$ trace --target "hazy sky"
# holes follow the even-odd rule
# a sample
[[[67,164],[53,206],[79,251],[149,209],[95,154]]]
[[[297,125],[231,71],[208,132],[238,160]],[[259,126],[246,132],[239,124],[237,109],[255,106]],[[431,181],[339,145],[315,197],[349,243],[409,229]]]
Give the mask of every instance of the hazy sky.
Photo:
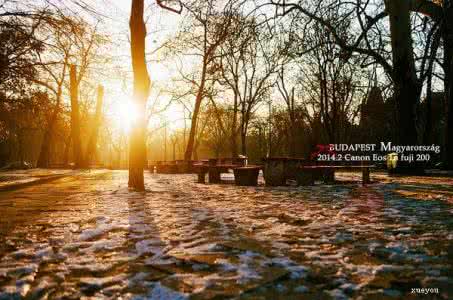
[[[132,74],[128,25],[131,5],[131,0],[93,0],[85,2],[100,14],[93,17],[93,23],[98,18],[101,22],[100,27],[103,32],[110,37],[112,43],[109,54],[113,59],[113,63],[119,67],[120,72],[114,72],[105,78],[106,91],[107,115],[116,120],[119,126],[124,127],[127,117],[126,107],[130,105],[132,92]],[[176,33],[181,16],[164,10],[156,5],[154,0],[145,1],[146,5],[145,17],[148,31],[146,53],[151,53],[170,37]],[[167,66],[159,62],[159,57],[156,53],[148,56],[148,68],[152,83],[152,87],[149,104],[155,103],[156,99],[161,106],[165,106],[169,101],[169,97],[159,92],[160,88],[168,83],[174,75]],[[164,120],[168,121],[170,130],[183,126],[183,110],[181,105],[173,105],[163,114],[151,116],[150,127],[160,127]]]

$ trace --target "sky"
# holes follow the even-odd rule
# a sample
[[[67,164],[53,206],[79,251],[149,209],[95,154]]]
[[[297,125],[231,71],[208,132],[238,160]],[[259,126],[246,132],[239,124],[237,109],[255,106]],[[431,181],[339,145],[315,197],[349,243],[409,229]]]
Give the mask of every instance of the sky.
[[[66,6],[69,11],[83,16],[93,24],[98,24],[99,31],[108,36],[112,43],[104,49],[106,55],[112,59],[112,63],[109,67],[107,72],[101,72],[96,75],[96,79],[105,86],[104,113],[112,122],[114,126],[127,131],[131,120],[134,116],[134,110],[131,106],[132,89],[133,83],[130,52],[129,31],[129,20],[131,4],[131,0],[83,0],[97,14],[92,14],[77,7],[69,0],[48,0],[58,7]],[[164,10],[156,5],[155,0],[149,0],[144,2],[146,6],[145,17],[147,28],[147,40],[146,51],[153,54],[147,56],[148,62],[148,69],[151,81],[151,91],[148,104],[155,105],[157,111],[161,111],[163,107],[167,107],[165,111],[151,116],[149,125],[151,130],[162,126],[166,122],[168,130],[172,131],[184,126],[184,115],[182,106],[174,104],[168,107],[167,105],[170,100],[169,96],[161,94],[160,89],[167,85],[175,75],[167,66],[159,61],[159,53],[153,53],[157,49],[168,39],[177,32],[181,16]]]
[[[104,29],[114,42],[114,46],[112,50],[112,55],[117,58],[117,62],[127,73],[129,77],[112,84],[112,89],[111,93],[113,105],[112,113],[114,118],[124,119],[124,102],[131,102],[132,86],[130,53],[129,34],[128,24],[130,15],[131,1],[117,0],[102,0],[97,5],[103,6],[107,9],[99,11],[106,11],[106,18],[103,18],[103,23]],[[155,5],[155,0],[146,2],[146,8],[145,15],[148,33],[146,49],[148,53],[153,52],[158,48],[169,38],[176,33],[179,25],[178,22],[181,18],[179,15],[165,11]],[[148,56],[148,70],[151,78],[152,86],[149,103],[151,105],[158,101],[157,110],[159,110],[169,102],[169,97],[159,93],[159,89],[170,81],[172,76],[165,64],[158,62],[159,58],[158,53]],[[174,130],[183,126],[183,113],[180,105],[172,105],[163,113],[151,116],[150,123],[150,128],[161,127],[163,122],[167,122],[170,130]]]
[[[65,7],[68,12],[82,16],[91,23],[97,24],[99,31],[108,36],[112,42],[104,50],[106,56],[111,58],[113,64],[95,74],[95,84],[101,84],[105,86],[104,113],[116,128],[127,131],[130,123],[134,116],[134,109],[131,101],[133,84],[129,35],[129,19],[132,0],[42,0],[32,1],[35,5],[45,5],[50,2],[56,7],[60,8]],[[161,47],[163,43],[172,38],[179,30],[185,11],[180,15],[166,10],[158,6],[155,0],[145,0],[145,18],[148,32],[146,48],[148,63],[148,69],[151,81],[151,90],[148,104],[160,112],[151,115],[149,123],[149,132],[153,132],[158,128],[165,126],[169,132],[186,127],[190,125],[190,113],[187,108],[192,109],[190,101],[194,101],[194,97],[188,96],[184,101],[188,101],[186,107],[174,101],[168,106],[172,92],[176,86],[171,79],[181,80],[181,76],[177,70],[177,62],[170,60],[162,61],[160,52],[153,52]],[[181,58],[184,72],[196,71],[201,59],[193,56]],[[86,11],[73,3],[79,1],[87,4],[90,8]],[[180,89],[191,87],[184,83]],[[93,69],[102,67],[95,65]],[[161,91],[167,89],[167,93]]]

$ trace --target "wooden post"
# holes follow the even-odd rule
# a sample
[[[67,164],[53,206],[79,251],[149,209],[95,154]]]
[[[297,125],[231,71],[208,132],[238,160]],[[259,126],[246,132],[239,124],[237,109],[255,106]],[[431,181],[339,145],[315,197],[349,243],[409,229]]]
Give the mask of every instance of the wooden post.
[[[335,181],[335,169],[333,168],[327,168],[323,170],[321,170],[324,183],[334,183]]]
[[[303,169],[298,172],[296,176],[298,186],[299,185],[305,186],[310,185],[314,185],[314,177],[313,170],[307,169]]]
[[[198,183],[202,183],[204,184],[205,182],[205,178],[206,174],[207,173],[203,172],[203,170],[200,170],[198,173]]]
[[[220,172],[218,168],[216,167],[218,159],[209,159],[209,171],[208,175],[209,179],[209,183],[220,183],[221,179],[220,178]]]
[[[194,168],[194,169],[197,173],[198,179],[198,183],[203,183],[204,185],[205,181],[206,174],[207,172],[209,167],[204,165],[200,165]]]
[[[187,172],[189,173],[193,173],[193,169],[194,169],[193,165],[194,161],[192,160],[190,160],[188,161],[187,162],[188,167]]]
[[[257,182],[260,168],[258,167],[240,167],[234,169],[235,184],[241,186],[257,186]]]

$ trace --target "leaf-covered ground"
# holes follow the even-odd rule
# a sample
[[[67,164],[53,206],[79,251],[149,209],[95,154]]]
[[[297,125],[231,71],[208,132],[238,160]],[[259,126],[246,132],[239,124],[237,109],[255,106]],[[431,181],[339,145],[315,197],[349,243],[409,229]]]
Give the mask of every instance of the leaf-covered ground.
[[[14,191],[0,193],[0,299],[23,298],[54,298],[77,299],[91,296],[108,299],[222,299],[228,297],[240,299],[417,299],[421,297],[447,299],[453,296],[453,179],[430,177],[390,177],[379,173],[372,178],[379,182],[366,186],[355,183],[302,187],[238,187],[230,184],[204,185],[195,183],[196,175],[168,175],[146,174],[147,193],[128,192],[126,171],[107,171],[80,174]],[[358,173],[342,173],[336,177],[346,182],[360,178]],[[432,288],[427,296],[411,292],[412,288]]]

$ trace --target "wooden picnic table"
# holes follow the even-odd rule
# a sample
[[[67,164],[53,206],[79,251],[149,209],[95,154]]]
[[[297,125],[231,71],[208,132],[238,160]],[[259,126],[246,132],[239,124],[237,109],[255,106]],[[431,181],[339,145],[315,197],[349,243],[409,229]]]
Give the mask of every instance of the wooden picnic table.
[[[312,161],[302,158],[278,157],[268,157],[261,160],[264,162],[264,175],[265,181],[267,186],[279,186],[286,185],[286,181],[289,179],[293,179],[296,180],[297,174],[299,171],[299,166],[310,163],[312,163]]]
[[[176,162],[174,161],[157,161],[155,166],[156,170],[156,173],[161,174],[172,174],[177,173],[177,169]]]
[[[257,186],[258,184],[258,178],[259,172],[262,167],[260,166],[249,165],[247,166],[235,167],[233,170],[234,174],[235,182],[236,185],[243,186]]]
[[[192,165],[192,161],[177,160],[175,161],[159,161],[153,162],[149,164],[149,168],[152,173],[154,173],[154,168],[156,171],[156,173],[169,174],[181,174],[190,173]]]
[[[235,177],[235,183],[238,185],[257,185],[257,182],[259,171],[262,167],[260,166],[251,166],[253,165],[245,166],[245,159],[233,160],[235,159],[209,159],[207,162],[194,164],[194,169],[198,175],[198,183],[206,183],[206,175],[208,173],[209,183],[221,183],[221,174],[226,173],[230,170],[233,170]]]
[[[370,169],[375,168],[375,165],[306,165],[298,167],[302,172],[298,172],[297,181],[299,185],[313,185],[316,179],[321,179],[326,183],[330,183],[335,181],[335,171],[342,170],[358,170],[362,171],[362,184],[366,184],[370,183]]]
[[[266,185],[271,186],[279,186],[286,185],[288,179],[296,180],[300,185],[313,184],[315,180],[319,180],[320,179],[325,182],[334,182],[335,176],[335,171],[340,170],[358,170],[362,171],[362,181],[364,184],[369,183],[370,180],[369,175],[370,169],[376,167],[372,165],[359,165],[355,164],[345,165],[338,165],[338,162],[322,162],[301,158],[277,157],[270,157],[262,159],[265,164],[264,175]]]

